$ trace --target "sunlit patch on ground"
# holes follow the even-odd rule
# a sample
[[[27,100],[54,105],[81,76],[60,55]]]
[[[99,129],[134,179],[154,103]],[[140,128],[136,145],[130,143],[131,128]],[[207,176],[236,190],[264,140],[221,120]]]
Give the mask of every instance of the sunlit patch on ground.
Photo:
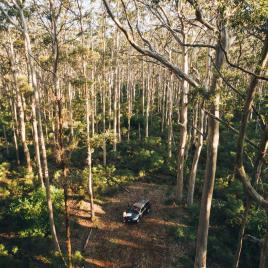
[[[183,224],[181,215],[184,213],[182,208],[163,204],[167,190],[167,186],[148,183],[137,182],[127,187],[128,191],[122,191],[111,197],[106,197],[105,202],[96,204],[96,220],[92,223],[89,218],[90,212],[90,204],[87,202],[83,202],[82,206],[71,208],[72,212],[81,227],[76,232],[73,238],[73,243],[82,247],[91,229],[92,231],[89,240],[88,245],[83,254],[86,259],[86,263],[85,267],[122,267],[167,268],[179,264],[179,258],[189,251],[185,242],[181,244],[174,239],[170,239],[169,229]],[[152,211],[149,215],[145,215],[139,224],[126,224],[122,223],[122,212],[126,209],[128,205],[143,198],[149,198],[152,203]]]
[[[147,221],[147,223],[153,224],[157,224],[167,226],[176,226],[177,224],[177,223],[165,220],[158,218],[148,218]]]
[[[90,266],[93,267],[116,267],[112,262],[101,260],[90,258],[86,258],[85,260],[88,264],[92,264],[96,266]]]
[[[51,261],[49,260],[45,257],[41,255],[36,255],[38,256],[34,256],[35,259],[40,262],[44,264],[51,264]]]
[[[139,249],[143,248],[142,246],[136,243],[129,241],[121,239],[114,238],[110,238],[112,239],[109,239],[109,241],[115,244],[116,244],[129,247],[136,248],[141,248]]]

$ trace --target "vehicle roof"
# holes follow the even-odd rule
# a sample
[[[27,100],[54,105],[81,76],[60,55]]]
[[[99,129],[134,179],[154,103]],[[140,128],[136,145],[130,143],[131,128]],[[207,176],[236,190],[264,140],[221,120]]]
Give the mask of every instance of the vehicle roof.
[[[142,200],[141,200],[133,204],[133,206],[140,208],[141,208],[148,202],[150,201],[148,199],[144,199]]]

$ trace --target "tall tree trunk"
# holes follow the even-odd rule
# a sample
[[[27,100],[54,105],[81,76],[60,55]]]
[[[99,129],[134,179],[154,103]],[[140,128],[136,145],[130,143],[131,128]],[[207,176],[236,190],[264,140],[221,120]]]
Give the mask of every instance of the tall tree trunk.
[[[116,75],[114,87],[114,99],[113,108],[114,112],[113,117],[113,132],[114,136],[113,141],[113,151],[116,151],[117,147],[117,98],[118,100],[117,93],[118,93],[117,86],[118,71],[118,67],[116,67]]]
[[[10,45],[9,49],[9,53],[11,66],[13,78],[15,86],[16,96],[16,100],[18,111],[18,115],[20,131],[21,140],[25,157],[27,165],[27,170],[30,174],[32,171],[32,167],[30,153],[28,147],[26,136],[25,118],[23,104],[22,98],[18,85],[17,77],[18,78],[16,59],[13,46],[13,42],[10,37],[9,41]]]
[[[98,132],[98,128],[97,130],[98,125],[96,121],[96,124],[95,123],[95,116],[97,108],[96,99],[96,95],[95,88],[94,84],[92,84],[91,89],[91,97],[92,95],[91,102],[91,132],[93,137],[95,135],[95,131],[97,132]],[[94,70],[92,70],[92,81],[94,78]],[[96,131],[95,129],[95,125],[96,125]]]
[[[127,72],[127,98],[128,110],[127,114],[128,128],[127,140],[129,144],[130,139],[131,123],[132,110],[131,105],[131,96],[130,79],[130,61],[128,57]]]
[[[7,138],[6,129],[5,125],[4,124],[2,125],[3,129],[4,138],[6,146],[6,151],[8,157],[9,155],[9,143]]]
[[[208,118],[208,143],[206,165],[205,176],[202,194],[201,204],[198,227],[196,247],[196,252],[194,268],[206,267],[207,247],[208,237],[208,233],[210,217],[211,206],[213,194],[215,177],[217,161],[217,157],[219,140],[219,122],[215,120],[211,117]],[[221,33],[221,37],[218,41],[216,52],[215,66],[219,71],[223,65],[224,59],[224,54],[221,47],[225,50],[227,49],[227,41],[228,37],[226,28],[222,25]],[[214,71],[211,83],[210,92],[212,94],[213,98],[210,109],[210,113],[214,115],[215,117],[219,117],[220,94],[217,90],[217,81],[219,76],[216,70]]]
[[[73,110],[72,105],[73,107],[72,102],[73,98],[72,93],[72,87],[71,82],[68,82],[68,92],[69,102],[69,106],[70,122],[70,128],[71,136],[72,140],[74,136],[73,119]]]
[[[102,86],[103,102],[102,110],[103,114],[103,134],[104,132],[103,144],[102,149],[103,147],[103,165],[106,166],[107,161],[107,157],[106,140],[105,134],[106,130],[106,85],[104,85]],[[105,42],[104,31],[103,33],[103,74],[102,74],[104,81],[105,79],[105,62],[104,58],[105,52]]]
[[[172,146],[173,128],[173,123],[172,119],[173,109],[173,84],[172,86],[173,80],[172,81],[173,75],[172,77],[171,75],[170,82],[171,83],[168,83],[169,100],[168,107],[168,158],[171,158],[172,156]]]
[[[88,175],[88,192],[90,199],[90,207],[91,221],[93,221],[95,212],[94,211],[94,199],[93,195],[92,162],[92,156],[91,139],[91,135],[94,136],[94,114],[93,99],[95,98],[95,94],[94,89],[92,84],[91,89],[91,98],[90,100],[87,78],[86,62],[84,54],[82,58],[83,60],[83,75],[85,82],[84,88],[86,96],[86,124],[87,146],[87,153]],[[84,36],[83,19],[81,5],[79,9],[80,13],[80,24],[82,36],[81,42],[84,47]],[[103,124],[103,132],[105,132],[105,89],[103,89],[103,117],[104,115]],[[103,141],[103,160],[105,166],[106,164],[106,141],[104,136]],[[92,82],[94,78],[94,67],[91,73]],[[93,51],[93,43],[91,43],[91,48]],[[91,124],[91,132],[90,129],[90,122]],[[91,122],[89,121],[91,117]],[[96,109],[96,103],[95,106]],[[104,71],[103,74],[104,76]]]
[[[243,184],[245,188],[246,193],[250,198],[258,194],[252,186],[248,180],[247,175],[245,171],[243,162],[244,154],[244,144],[246,136],[246,130],[248,123],[249,117],[252,110],[253,102],[256,91],[256,87],[258,83],[258,80],[256,76],[251,76],[250,82],[247,91],[247,95],[244,107],[241,121],[239,134],[237,147],[236,168],[237,175]],[[261,143],[259,153],[256,160],[254,171],[253,183],[258,182],[259,178],[260,170],[260,161],[264,154],[267,149],[268,131],[268,126],[265,127],[264,133],[264,137]],[[265,68],[268,60],[268,33],[266,36],[260,57],[255,69],[255,74],[259,75]],[[259,267],[267,267],[268,246],[268,236],[266,232],[266,234],[262,251]],[[242,246],[242,239],[240,235],[238,242],[237,255],[236,254],[235,265],[239,262],[239,254],[241,250]],[[257,201],[260,205],[263,197],[257,199]],[[244,231],[242,230],[240,233]]]
[[[41,184],[42,189],[43,188],[45,187],[43,179],[43,173],[41,164],[40,153],[39,141],[38,132],[37,120],[36,111],[36,104],[35,97],[33,97],[32,100],[32,109],[33,127],[34,144],[35,150],[35,156],[37,164],[38,173],[38,177]]]
[[[267,268],[268,266],[268,224],[267,222],[266,232],[262,245],[260,259],[259,268]],[[267,215],[267,210],[266,213]]]
[[[188,82],[184,79],[183,81],[181,93],[181,98],[180,121],[180,137],[178,150],[177,175],[177,181],[176,198],[179,203],[182,202],[183,197],[184,179],[184,171],[185,157],[187,138],[188,108],[188,98],[189,86]],[[183,47],[182,51],[183,59],[183,70],[185,74],[189,74],[189,65],[188,52],[186,47]],[[184,42],[186,42],[186,38],[184,35]]]
[[[22,24],[24,31],[24,44],[28,69],[28,80],[30,84],[33,87],[34,93],[32,97],[32,102],[31,106],[32,110],[32,115],[33,133],[34,139],[35,155],[36,163],[37,161],[38,176],[42,187],[44,187],[43,174],[41,163],[40,154],[40,147],[38,133],[37,117],[36,112],[37,114],[37,109],[39,109],[39,104],[37,94],[37,84],[36,75],[32,61],[30,58],[32,53],[31,48],[30,38],[28,33],[28,29],[26,24],[25,19],[23,14],[21,14],[21,18]],[[19,11],[22,12],[24,11]]]
[[[257,185],[259,182],[260,177],[261,173],[261,168],[263,164],[263,159],[268,149],[268,126],[267,124],[264,130],[264,134],[260,144],[260,148],[258,153],[256,157],[256,160],[254,164],[254,172],[252,181],[251,181],[253,185]],[[247,193],[246,204],[246,206],[243,217],[242,223],[240,229],[237,248],[234,261],[234,268],[238,268],[239,264],[240,256],[242,250],[244,233],[247,221],[248,215],[250,210],[250,206],[252,201],[248,195]]]
[[[251,202],[250,202],[247,198],[246,203],[245,211],[244,211],[241,225],[239,233],[237,249],[236,250],[234,261],[234,268],[238,268],[239,266],[239,262],[242,249],[243,244],[243,240],[245,231],[246,224],[247,222],[248,216],[250,209]]]
[[[167,89],[168,89],[166,85],[166,83],[163,83],[162,90],[163,90],[162,95],[161,112],[161,132],[162,134],[164,130],[165,120],[165,114],[166,106],[165,108],[166,101]],[[164,78],[165,82],[167,79],[166,70],[165,71],[165,76],[164,74],[165,80]]]
[[[194,142],[195,147],[195,151],[193,159],[192,164],[189,180],[187,199],[187,205],[190,206],[193,204],[194,197],[194,193],[196,177],[198,164],[203,145],[204,130],[204,126],[205,116],[203,109],[203,103],[197,102],[196,108],[195,106],[196,112],[194,122],[194,127],[195,127],[193,137],[195,138],[196,132],[197,134],[197,140],[198,141]],[[206,88],[208,88],[210,84],[211,69],[211,65],[210,48],[208,50],[208,54],[206,68]]]
[[[117,88],[118,92],[117,94],[118,98],[118,110],[117,114],[118,118],[117,120],[118,124],[117,128],[118,130],[117,129],[118,142],[121,142],[121,78],[120,71],[118,71],[118,84]]]
[[[144,70],[144,61],[142,57],[142,113],[143,117],[145,113],[144,110],[145,112],[144,106],[145,108],[145,85]]]
[[[65,207],[65,217],[66,239],[67,263],[69,268],[73,267],[72,266],[71,256],[72,256],[70,229],[69,221],[68,200],[68,193],[69,189],[67,171],[67,158],[64,146],[63,137],[63,110],[62,112],[63,105],[63,101],[62,94],[60,86],[60,81],[58,75],[59,53],[59,43],[58,36],[57,21],[59,17],[56,14],[56,9],[54,5],[54,1],[49,0],[49,8],[51,20],[51,27],[50,29],[51,33],[52,63],[52,80],[55,98],[56,100],[56,108],[55,112],[56,122],[56,141],[57,157],[57,161],[62,170],[63,174],[63,178]]]
[[[23,10],[19,10],[22,23],[26,52],[26,57],[30,68],[31,76],[31,81],[34,91],[34,97],[36,105],[36,109],[38,118],[38,124],[39,138],[41,145],[41,149],[43,165],[45,181],[46,195],[48,209],[49,215],[50,228],[52,237],[54,244],[55,250],[59,252],[61,256],[61,251],[57,235],[55,226],[53,209],[51,196],[50,189],[49,175],[48,168],[46,150],[44,136],[42,126],[42,120],[41,113],[39,105],[40,100],[38,88],[36,78],[36,72],[31,56],[32,55],[31,44],[27,25],[24,16]]]
[[[86,109],[87,133],[87,151],[88,155],[87,159],[88,165],[88,193],[90,198],[91,214],[91,219],[93,222],[94,218],[94,207],[93,190],[92,183],[93,185],[92,174],[92,153],[90,135],[90,104],[88,91],[87,84],[86,87]]]
[[[19,151],[18,148],[17,136],[16,131],[14,125],[12,127],[13,132],[13,136],[15,148],[16,154],[17,165],[20,165]]]
[[[110,72],[109,80],[108,93],[108,105],[109,111],[108,109],[109,121],[109,130],[111,130],[112,126],[111,127],[112,115],[112,95],[113,79],[113,74],[111,70]],[[111,57],[112,59],[113,54],[113,52]]]
[[[146,112],[145,129],[145,138],[148,138],[149,136],[149,121],[150,105],[150,96],[151,92],[150,81],[150,74],[148,70],[147,79],[147,88],[146,92],[147,90],[146,98],[147,96],[146,101]]]
[[[200,211],[198,229],[196,248],[195,267],[196,268],[206,267],[207,245],[208,233],[211,205],[214,186],[216,167],[218,147],[219,137],[219,123],[215,120],[209,116],[208,121],[208,144],[206,165],[205,178],[203,188]],[[214,96],[215,97],[213,105],[213,115],[219,117],[219,94],[216,93]]]
[[[70,217],[68,201],[69,191],[67,175],[67,169],[65,165],[66,164],[62,164],[64,165],[63,169],[64,187],[64,193],[65,211],[65,225],[66,239],[65,244],[66,242],[67,260],[67,262],[68,268],[72,268],[72,251],[71,238],[70,221]]]
[[[198,134],[197,142],[195,144],[195,151],[192,163],[191,172],[190,172],[188,189],[187,200],[187,205],[190,206],[193,204],[194,193],[197,170],[199,159],[201,152],[203,144],[203,128],[204,116],[204,112],[200,106],[199,109],[199,113]]]
[[[13,116],[13,121],[12,125],[13,137],[15,147],[16,155],[17,165],[20,165],[20,159],[19,155],[18,140],[19,135],[18,122],[17,115],[16,100],[14,98],[10,98],[10,109]]]
[[[62,254],[58,239],[55,225],[53,208],[50,189],[49,173],[47,159],[46,148],[44,136],[42,126],[41,118],[41,114],[39,112],[38,116],[39,130],[39,134],[41,146],[42,159],[44,174],[45,181],[46,197],[48,209],[49,217],[50,230],[52,237],[52,238],[54,245],[55,250],[59,252],[60,256]]]
[[[106,107],[105,104],[106,99],[105,98],[105,88],[102,90],[104,90],[103,95],[103,131],[104,135],[103,140],[103,147],[102,145],[103,151],[103,165],[106,166],[107,160],[107,154],[106,143],[106,139],[105,135],[106,129],[105,112]]]

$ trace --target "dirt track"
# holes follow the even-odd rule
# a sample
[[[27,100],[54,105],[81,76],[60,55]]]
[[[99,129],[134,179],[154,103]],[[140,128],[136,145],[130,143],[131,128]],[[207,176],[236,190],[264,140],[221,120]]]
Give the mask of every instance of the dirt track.
[[[174,241],[168,232],[171,226],[181,224],[180,217],[183,213],[182,209],[171,205],[164,205],[165,196],[168,189],[167,186],[148,183],[143,183],[137,182],[126,188],[130,191],[123,191],[111,197],[106,199],[102,205],[96,205],[96,213],[97,219],[95,223],[91,224],[88,217],[89,213],[89,206],[86,202],[82,202],[79,210],[72,210],[72,214],[77,218],[80,226],[73,234],[73,242],[82,248],[91,227],[92,231],[88,245],[84,253],[86,260],[86,267],[139,267],[154,268],[161,267],[165,268],[174,267],[183,267],[180,263],[179,258],[185,254],[187,250],[184,246]],[[151,199],[153,210],[149,215],[144,216],[139,224],[123,224],[121,216],[128,203],[132,203],[144,197]]]

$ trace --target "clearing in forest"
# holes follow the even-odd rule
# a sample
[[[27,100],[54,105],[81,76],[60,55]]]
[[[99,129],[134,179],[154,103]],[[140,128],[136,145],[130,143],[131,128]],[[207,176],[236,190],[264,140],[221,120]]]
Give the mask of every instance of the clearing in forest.
[[[127,191],[123,190],[115,194],[111,197],[106,197],[102,204],[96,205],[96,212],[97,220],[92,224],[89,220],[89,204],[83,201],[79,205],[80,209],[77,209],[78,203],[74,202],[72,205],[72,213],[73,217],[77,218],[78,228],[73,229],[73,242],[76,248],[82,248],[89,233],[91,232],[89,241],[84,253],[86,261],[85,267],[150,267],[154,268],[159,267],[184,267],[180,260],[180,258],[188,254],[192,247],[188,243],[176,241],[171,234],[171,230],[183,224],[183,217],[185,213],[182,208],[172,205],[166,205],[165,198],[171,186],[148,183],[135,182],[127,187]],[[152,205],[152,211],[149,215],[145,215],[139,224],[126,224],[122,223],[122,213],[129,203],[130,205],[142,198],[150,198]]]

